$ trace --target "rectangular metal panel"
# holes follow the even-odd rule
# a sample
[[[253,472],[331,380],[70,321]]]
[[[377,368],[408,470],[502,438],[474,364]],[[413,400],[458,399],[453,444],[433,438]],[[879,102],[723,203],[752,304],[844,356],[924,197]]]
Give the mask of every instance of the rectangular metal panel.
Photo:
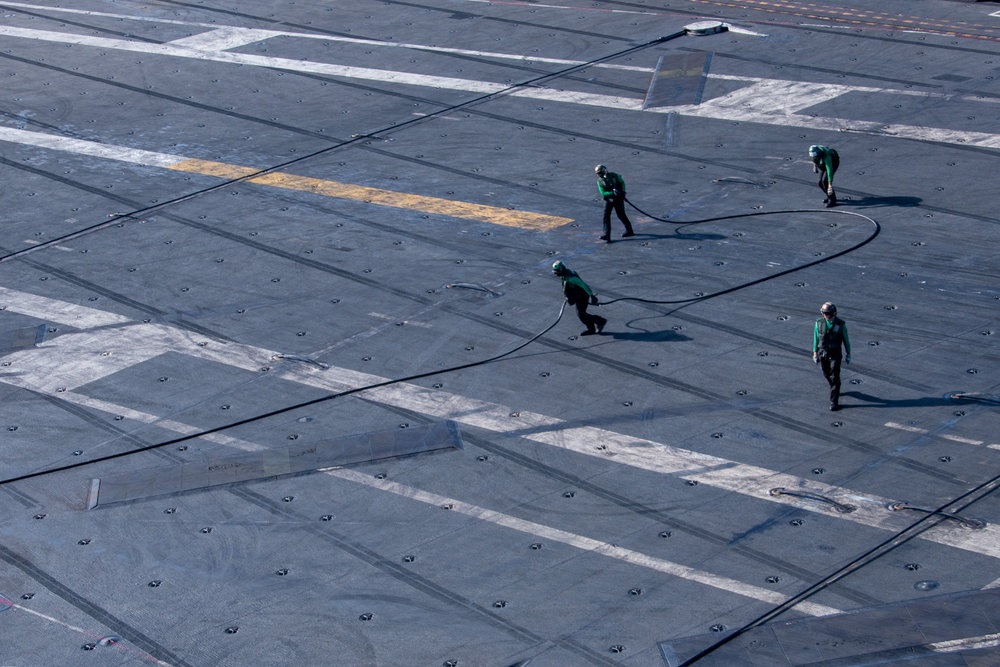
[[[845,667],[905,664],[937,665],[1000,664],[1000,589],[986,589],[912,600],[825,617],[773,622],[750,630],[712,651],[697,661],[698,667]],[[662,657],[668,667],[676,667],[724,638],[725,634],[713,633],[659,643]]]
[[[353,464],[400,457],[442,449],[462,447],[461,437],[455,422],[445,421],[409,428],[360,434],[313,443],[233,455],[204,461],[157,467],[94,479],[88,495],[88,509],[113,503],[144,499],[168,494]]]
[[[32,347],[44,341],[45,334],[47,330],[47,324],[41,324],[36,326],[21,328],[4,332],[0,332],[0,351],[22,349]]]
[[[652,76],[642,108],[661,107],[700,104],[712,58],[711,52],[660,56],[655,70]]]

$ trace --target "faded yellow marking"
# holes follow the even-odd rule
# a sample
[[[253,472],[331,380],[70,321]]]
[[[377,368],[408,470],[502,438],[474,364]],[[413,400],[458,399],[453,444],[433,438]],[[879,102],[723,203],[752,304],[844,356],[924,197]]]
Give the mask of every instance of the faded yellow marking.
[[[570,223],[573,219],[561,217],[445,199],[405,193],[277,172],[272,172],[249,178],[247,182],[392,207],[513,227],[545,231]],[[258,172],[257,169],[210,161],[191,159],[169,165],[171,169],[229,179],[246,177]]]
[[[242,178],[261,171],[257,169],[222,163],[197,159],[188,159],[173,164],[168,167],[171,169],[229,179]]]

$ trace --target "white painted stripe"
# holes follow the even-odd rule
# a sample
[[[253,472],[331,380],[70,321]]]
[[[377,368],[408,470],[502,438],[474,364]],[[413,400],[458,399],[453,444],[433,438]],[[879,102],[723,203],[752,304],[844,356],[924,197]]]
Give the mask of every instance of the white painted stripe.
[[[7,27],[0,27],[0,35],[157,55],[199,59],[232,64],[239,64],[329,75],[339,77],[432,88],[464,91],[482,94],[494,94],[507,91],[511,96],[631,110],[641,110],[641,101],[622,97],[542,88],[520,88],[506,84],[360,67],[348,66],[226,52],[211,52],[173,46],[47,31]]]
[[[814,105],[828,101],[841,95],[845,92],[841,87],[815,83],[774,80],[767,80],[711,100],[707,103],[718,109],[732,109],[753,111],[759,113],[772,113],[791,114]]]
[[[278,31],[232,27],[228,26],[190,36],[169,41],[167,44],[177,47],[189,48],[201,51],[216,52],[235,48],[286,34]]]
[[[165,419],[155,415],[73,392],[67,391],[58,394],[60,399],[71,403],[117,416],[123,416],[126,420],[135,421],[148,425],[152,425],[184,435],[190,435],[202,432],[204,428],[191,426],[171,419]],[[212,433],[200,437],[205,440],[244,451],[261,451],[267,449],[261,445],[220,433]],[[122,427],[128,426],[128,422],[124,422]],[[133,430],[128,433],[132,435],[137,432]]]
[[[18,611],[24,612],[81,634],[88,638],[95,639],[99,639],[98,635],[53,617],[23,606],[18,604],[13,604],[12,608]],[[124,645],[120,642],[116,642],[115,646],[128,652],[133,653],[138,653],[144,660],[163,667],[172,667],[171,664],[160,660],[146,653]]]
[[[760,33],[747,29],[734,26],[730,24],[725,24],[729,32],[748,35],[753,36],[768,37],[768,34]]]
[[[68,629],[87,636],[91,635],[83,629],[42,613],[23,606],[18,604],[13,604],[11,608],[30,614],[61,626]]]
[[[162,44],[157,44],[75,34],[0,26],[0,35],[30,39],[157,55],[199,59],[220,62],[324,74],[349,78],[414,85],[434,88],[460,90],[481,93],[496,93],[506,89],[508,85],[428,75],[421,75],[380,69],[347,66],[225,52],[208,52]]]
[[[982,441],[949,434],[932,434],[938,437],[951,441],[969,445],[980,446],[987,443]],[[927,429],[895,423],[896,422],[887,422],[884,426],[904,431],[922,434],[930,434],[931,432]],[[987,448],[1000,449],[1000,444],[987,444]]]
[[[135,324],[102,329],[88,334],[68,333],[30,348],[9,354],[5,358],[17,372],[3,379],[9,384],[49,393],[63,393],[149,360],[167,352],[177,352],[191,356],[256,372],[262,367],[270,365],[272,352],[235,343],[207,342],[200,337],[173,327],[154,324]],[[21,307],[8,307],[17,312]],[[9,289],[6,301],[11,302]]]
[[[893,422],[887,422],[884,426],[905,431],[925,434],[929,432],[925,429],[919,428],[917,427],[904,425]]]
[[[0,286],[0,305],[7,311],[33,317],[48,323],[67,325],[80,329],[88,329],[135,321],[130,318],[112,313],[24,292],[13,290]]]
[[[810,129],[827,132],[834,131],[849,132],[948,144],[989,148],[1000,148],[1000,135],[927,127],[902,125],[828,117],[761,113],[746,109],[723,108],[713,105],[714,99],[698,106],[658,107],[645,110],[660,113],[676,113],[687,116]]]
[[[973,650],[1000,646],[1000,632],[981,636],[929,643],[927,646],[938,652],[943,652],[947,653],[968,650]]]
[[[892,500],[786,474],[595,427],[570,427],[563,420],[522,410],[515,418],[508,407],[409,384],[399,383],[364,392],[365,399],[406,409],[435,418],[446,419],[500,433],[518,432],[519,437],[615,463],[694,481],[761,501],[778,503],[875,528],[896,532],[909,526],[912,518],[885,508]],[[36,348],[16,351],[4,357],[18,370],[0,381],[56,396],[163,353],[176,352],[250,370],[273,364],[270,360],[274,352],[247,345],[212,343],[203,347],[188,332],[161,325],[138,325],[61,336]],[[281,378],[335,392],[383,382],[387,379],[339,367],[320,371],[311,366],[295,364],[271,371]],[[1000,525],[988,524],[984,529],[975,531],[942,523],[919,538],[1000,559]],[[834,513],[822,504],[786,495],[770,496],[770,489],[778,487],[814,492],[858,507],[850,514]],[[66,303],[61,308],[67,312],[76,306]],[[15,292],[8,290],[6,300],[10,303]]]
[[[0,141],[29,145],[56,150],[150,166],[166,167],[186,159],[180,156],[104,144],[62,136],[53,135],[7,127],[0,127]]]
[[[770,92],[775,86],[793,83],[759,79],[756,91],[740,91],[696,105],[642,108],[642,100],[613,96],[537,87],[521,87],[489,82],[287,59],[218,51],[208,51],[167,44],[157,44],[11,27],[0,27],[1,35],[160,55],[305,72],[387,83],[491,94],[503,93],[514,97],[601,107],[621,110],[676,114],[713,119],[812,129],[825,131],[836,130],[968,146],[1000,148],[1000,135],[925,127],[798,115],[791,112],[806,102],[804,95],[796,95],[794,104],[774,111],[774,97]],[[932,96],[918,91],[911,91],[799,83],[799,93],[811,84],[827,99],[836,91],[860,91]],[[741,106],[728,106],[737,99],[742,100]],[[748,104],[766,109],[746,108]],[[408,49],[418,46],[400,44]]]
[[[86,10],[74,9],[35,4],[3,1],[2,7],[17,7],[37,11],[46,11],[68,13],[90,16],[106,17],[149,22],[177,25],[194,26],[201,26],[211,28],[215,28],[219,26],[209,23],[200,23],[160,18],[121,14]]]
[[[278,36],[391,48],[399,48],[501,59],[509,59],[529,63],[541,63],[562,64],[571,66],[586,65],[587,61],[456,48],[319,34],[256,29],[205,23],[162,19],[150,17],[70,9],[46,6],[5,2],[3,6],[12,6],[57,12],[66,12],[131,20],[210,28],[210,32],[173,41],[166,44],[182,45],[189,41],[192,45],[207,40],[195,50],[211,50],[204,48],[211,33],[224,33],[243,43],[250,43],[264,39]],[[982,103],[1000,103],[1000,99],[973,97],[923,91],[879,88],[836,84],[813,84],[849,92],[868,92],[951,99]],[[589,64],[590,67],[647,73],[652,73],[656,68],[606,63]],[[713,78],[754,82],[783,81],[732,75],[708,74]],[[757,36],[768,36],[727,24],[730,31]],[[545,6],[532,3],[532,8]],[[239,36],[241,32],[249,33],[244,37]],[[639,12],[645,14],[656,14],[648,12]]]
[[[440,507],[483,521],[597,554],[743,596],[777,605],[787,601],[787,597],[777,592],[700,570],[549,526],[529,521],[426,491],[421,490],[347,469],[325,470],[327,474],[421,502]],[[795,607],[798,611],[815,616],[823,616],[841,613],[838,609],[804,601]]]
[[[56,12],[63,12],[149,22],[209,28],[215,31],[224,30],[235,36],[240,32],[263,34],[268,33],[267,37],[243,37],[244,43],[249,43],[276,36],[299,38],[382,47],[397,48],[482,57],[544,63],[574,65],[583,65],[585,61],[562,59],[455,48],[399,42],[394,42],[311,33],[304,33],[246,28],[234,26],[221,26],[217,24],[174,20],[142,16],[80,10],[20,3],[4,2],[2,6],[8,6]],[[605,63],[598,63],[590,66],[600,68],[642,72],[652,72],[653,68]],[[172,41],[167,43],[184,45],[186,40],[192,40],[191,44],[198,44],[202,35],[195,35],[190,37]],[[747,34],[756,34],[749,31],[741,31]],[[202,47],[196,47],[200,50],[208,50]],[[731,30],[740,31],[730,27]]]

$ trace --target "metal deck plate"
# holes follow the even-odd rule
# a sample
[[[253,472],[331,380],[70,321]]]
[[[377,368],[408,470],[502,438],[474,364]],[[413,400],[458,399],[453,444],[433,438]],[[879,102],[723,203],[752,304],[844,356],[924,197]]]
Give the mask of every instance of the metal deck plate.
[[[886,605],[862,611],[822,618],[770,623],[747,631],[698,661],[698,667],[857,667],[893,666],[908,667],[940,667],[1000,664],[1000,588],[981,591],[972,591]],[[726,636],[722,632],[663,642],[660,647],[668,667],[676,667]]]
[[[120,502],[148,499],[164,495],[309,471],[408,456],[437,450],[462,447],[461,437],[455,422],[445,421],[409,428],[388,430],[287,447],[250,452],[200,461],[153,468],[93,479],[87,501],[88,509]]]

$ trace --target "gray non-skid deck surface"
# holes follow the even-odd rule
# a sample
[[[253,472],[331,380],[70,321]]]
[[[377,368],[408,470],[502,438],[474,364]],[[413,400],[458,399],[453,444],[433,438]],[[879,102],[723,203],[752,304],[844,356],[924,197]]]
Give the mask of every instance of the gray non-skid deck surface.
[[[143,499],[230,484],[334,467],[378,461],[462,446],[460,434],[454,422],[441,422],[422,426],[355,435],[336,439],[222,457],[205,461],[181,463],[93,479],[87,503],[88,509],[120,502]]]
[[[1000,142],[1000,4],[928,0],[402,1],[279,2],[35,0],[0,6],[0,333],[0,369],[0,481],[75,466],[0,485],[0,596],[15,603],[0,614],[0,666],[106,665],[441,667],[665,666],[660,646],[745,625],[962,494],[974,493],[949,511],[987,523],[980,531],[946,520],[782,614],[775,622],[795,622],[984,589],[1000,579],[1000,499],[974,490],[1000,473],[997,171]],[[402,437],[447,420],[460,429],[463,448],[164,494],[160,476],[139,492],[158,495],[86,509],[91,480],[135,479],[149,469],[183,470],[251,452],[284,462],[300,446],[382,431]],[[828,412],[826,383],[809,355],[814,323],[826,300],[837,302],[854,343],[840,412]],[[564,297],[550,267],[558,259],[580,273],[601,299],[604,335],[583,337],[573,307],[554,325]],[[600,242],[602,205],[593,173],[598,163],[624,175],[636,237]],[[838,206],[828,212],[807,155],[811,143],[839,149]],[[728,32],[655,41],[705,19],[727,22]],[[700,62],[683,77],[661,77],[643,109],[654,75],[679,62]],[[708,299],[700,298],[818,260],[823,263]]]
[[[991,589],[935,597],[924,600],[903,602],[831,617],[765,624],[740,635],[696,663],[708,667],[864,667],[879,665],[935,667],[982,665],[997,665],[1000,660],[1000,591]],[[661,648],[668,667],[674,667],[724,637],[725,633],[687,638],[663,643]]]

